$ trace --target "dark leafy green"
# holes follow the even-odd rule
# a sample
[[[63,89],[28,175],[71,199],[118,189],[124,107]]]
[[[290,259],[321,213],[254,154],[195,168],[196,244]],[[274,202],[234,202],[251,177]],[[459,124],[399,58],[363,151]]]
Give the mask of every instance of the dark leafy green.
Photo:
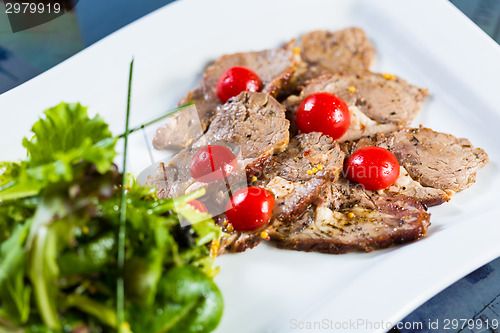
[[[154,311],[143,311],[132,308],[130,316],[134,327],[137,327],[139,332],[159,332],[186,333],[205,332],[213,330],[217,325],[222,314],[222,308],[216,305],[222,303],[222,296],[215,284],[211,279],[194,267],[188,265],[186,266],[179,266],[172,269],[160,279],[155,301],[153,307]]]
[[[40,120],[31,128],[35,136],[22,142],[27,149],[27,159],[18,163],[5,162],[0,165],[0,331],[29,332],[70,332],[79,328],[97,332],[208,332],[214,329],[220,319],[222,311],[222,298],[212,278],[217,273],[209,249],[210,244],[218,242],[221,232],[209,215],[194,210],[187,202],[202,195],[202,190],[181,198],[163,200],[156,197],[155,189],[141,186],[130,176],[122,183],[123,177],[113,164],[116,138],[111,135],[105,122],[99,117],[89,118],[86,109],[81,104],[61,104],[44,112],[46,117]],[[117,236],[120,225],[120,207],[122,200],[122,187],[126,193],[126,217],[125,262],[123,273],[117,267]],[[118,328],[116,285],[117,279],[124,275],[127,323]],[[196,222],[187,227],[180,227],[180,219]],[[186,235],[194,240],[190,243],[182,242]]]

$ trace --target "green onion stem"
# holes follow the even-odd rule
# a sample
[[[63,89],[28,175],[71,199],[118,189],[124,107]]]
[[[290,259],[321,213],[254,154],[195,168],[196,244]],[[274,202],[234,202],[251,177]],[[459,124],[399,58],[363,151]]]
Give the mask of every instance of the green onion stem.
[[[124,141],[123,164],[123,171],[121,193],[120,222],[118,237],[118,273],[119,271],[117,282],[117,310],[118,332],[122,332],[123,324],[125,320],[125,307],[124,284],[123,274],[125,261],[125,248],[126,226],[127,196],[126,188],[127,180],[126,168],[127,156],[128,136],[130,132],[129,127],[130,109],[131,93],[133,70],[134,60],[132,59],[130,66],[127,101],[125,132],[123,135]]]
[[[184,104],[183,105],[171,110],[167,111],[164,113],[144,123],[129,130],[128,134],[132,133],[140,129],[142,129],[151,125],[161,120],[181,111],[187,107],[193,105],[193,101],[188,103]],[[120,135],[119,134],[118,138],[125,138],[126,134],[127,133],[124,133]]]

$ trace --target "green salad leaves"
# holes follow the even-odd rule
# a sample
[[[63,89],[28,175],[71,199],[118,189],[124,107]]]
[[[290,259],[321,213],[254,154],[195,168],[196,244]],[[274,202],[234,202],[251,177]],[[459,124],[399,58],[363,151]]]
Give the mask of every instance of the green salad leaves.
[[[19,163],[0,162],[0,331],[13,332],[209,332],[217,326],[222,314],[222,296],[212,279],[216,272],[209,245],[218,243],[222,233],[208,214],[201,213],[186,203],[204,194],[202,190],[174,200],[156,198],[155,189],[138,185],[130,175],[124,185],[122,176],[114,164],[116,137],[112,136],[106,123],[99,117],[89,118],[86,108],[78,104],[61,104],[45,111],[44,118],[35,123],[32,129],[34,136],[22,142],[27,151],[27,158]],[[123,272],[117,269],[117,236],[120,224],[120,209],[123,186],[126,193],[126,218],[125,261]],[[118,278],[123,278],[125,289],[125,323],[118,328],[116,287]],[[181,219],[202,221],[183,227],[179,223]]]
[[[113,160],[116,154],[114,149],[117,139],[112,136],[107,124],[98,116],[90,119],[87,114],[87,109],[79,104],[68,104],[62,103],[57,106],[45,111],[45,119],[41,119],[33,125],[32,131],[35,135],[29,141],[26,137],[23,141],[23,145],[27,150],[28,156],[27,160],[22,162],[18,165],[8,164],[2,165],[6,169],[2,176],[0,191],[0,200],[16,199],[36,195],[49,184],[64,181],[69,182],[74,179],[75,174],[73,168],[76,163],[85,161],[93,165],[101,173],[105,173],[113,164]]]

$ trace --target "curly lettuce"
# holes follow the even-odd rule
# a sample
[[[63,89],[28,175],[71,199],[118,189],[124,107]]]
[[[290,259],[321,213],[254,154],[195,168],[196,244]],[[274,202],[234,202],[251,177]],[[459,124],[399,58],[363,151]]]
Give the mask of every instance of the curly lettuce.
[[[32,126],[33,137],[30,139],[24,138],[23,145],[27,150],[27,159],[19,164],[6,163],[0,164],[5,170],[0,179],[0,201],[11,200],[37,195],[50,184],[54,184],[62,181],[71,182],[75,176],[75,169],[86,162],[91,164],[102,174],[108,171],[111,167],[116,154],[115,149],[117,138],[113,137],[102,117],[89,118],[86,107],[76,104],[62,103],[45,111],[45,118],[39,120]]]

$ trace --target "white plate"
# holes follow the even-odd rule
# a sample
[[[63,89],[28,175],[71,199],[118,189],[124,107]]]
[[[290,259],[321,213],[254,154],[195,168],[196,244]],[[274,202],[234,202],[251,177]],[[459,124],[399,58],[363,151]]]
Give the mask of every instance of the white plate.
[[[407,1],[395,0],[370,1],[340,0],[284,1],[184,0],[165,7],[128,26],[27,83],[0,96],[0,110],[4,119],[0,124],[0,149],[2,159],[23,158],[21,140],[42,110],[61,101],[78,101],[90,106],[90,113],[99,113],[110,123],[115,134],[123,131],[129,61],[135,56],[135,71],[132,106],[132,123],[136,124],[175,106],[178,99],[195,86],[206,64],[224,53],[276,47],[302,33],[318,28],[334,30],[355,25],[364,29],[377,49],[376,71],[394,73],[417,85],[429,88],[431,95],[416,123],[467,138],[488,152],[492,162],[479,172],[477,183],[470,189],[456,195],[450,203],[430,210],[432,225],[426,238],[412,244],[366,254],[328,255],[280,250],[264,245],[242,254],[225,256],[219,259],[222,273],[216,278],[225,298],[225,312],[217,332],[306,332],[301,327],[318,322],[320,330],[364,331],[383,332],[436,293],[471,271],[500,255],[500,224],[498,220],[500,213],[496,191],[500,186],[499,168],[500,80],[500,47],[464,16],[446,0]],[[139,172],[151,163],[143,136],[139,134],[132,139],[129,169]],[[152,152],[155,160],[162,158],[162,153]],[[144,133],[151,139],[153,128]]]

